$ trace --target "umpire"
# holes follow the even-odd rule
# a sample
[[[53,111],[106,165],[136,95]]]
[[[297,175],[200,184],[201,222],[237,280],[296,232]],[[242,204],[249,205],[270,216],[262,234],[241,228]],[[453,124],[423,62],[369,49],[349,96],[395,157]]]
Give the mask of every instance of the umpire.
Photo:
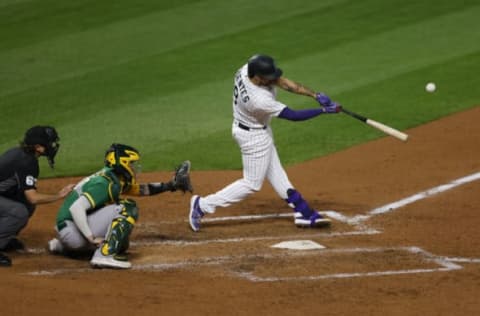
[[[23,243],[19,240],[16,237],[27,224],[29,219],[33,215],[36,204],[48,203],[64,198],[71,190],[74,185],[69,185],[63,188],[56,194],[47,194],[38,192],[36,186],[37,179],[39,175],[39,167],[38,158],[45,155],[52,169],[54,166],[54,159],[59,147],[59,137],[54,127],[48,126],[34,126],[27,131],[23,140],[19,146],[12,148],[8,150],[0,156],[0,251],[12,251],[24,249]],[[0,253],[0,266],[11,266],[12,263],[10,258],[1,252]]]

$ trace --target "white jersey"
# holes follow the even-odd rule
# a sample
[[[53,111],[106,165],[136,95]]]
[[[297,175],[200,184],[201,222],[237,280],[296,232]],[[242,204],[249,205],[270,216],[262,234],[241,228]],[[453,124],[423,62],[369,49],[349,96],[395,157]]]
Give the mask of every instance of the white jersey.
[[[268,87],[255,85],[250,80],[248,76],[248,65],[246,64],[237,71],[234,80],[233,107],[233,115],[235,120],[251,128],[261,128],[268,125],[272,117],[280,115],[278,114],[287,106],[276,100],[276,90],[275,86]]]
[[[287,190],[293,187],[285,171],[282,166],[274,143],[272,130],[268,126],[272,118],[279,115],[286,105],[276,100],[276,90],[274,86],[270,87],[258,86],[252,83],[248,77],[248,66],[244,65],[237,72],[234,79],[233,108],[234,121],[232,125],[232,135],[239,146],[242,155],[243,177],[215,193],[199,199],[199,206],[204,212],[214,213],[217,207],[224,207],[242,200],[252,193],[260,190],[265,179],[269,181],[276,192],[283,200],[288,198]]]

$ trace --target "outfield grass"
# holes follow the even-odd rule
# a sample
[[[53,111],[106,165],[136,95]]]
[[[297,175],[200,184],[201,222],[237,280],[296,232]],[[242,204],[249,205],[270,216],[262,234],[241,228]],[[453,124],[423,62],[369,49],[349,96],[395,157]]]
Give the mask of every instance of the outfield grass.
[[[4,151],[18,142],[27,128],[36,124],[50,124],[56,126],[63,139],[56,170],[52,173],[42,161],[42,176],[84,175],[95,170],[102,164],[104,150],[113,142],[125,142],[138,148],[142,153],[144,171],[168,170],[181,160],[190,159],[195,169],[229,169],[241,167],[240,154],[230,135],[232,81],[234,72],[255,52],[273,54],[286,76],[315,89],[326,92],[350,109],[400,129],[406,129],[479,104],[480,32],[477,21],[480,11],[479,1],[424,0],[302,1],[293,6],[291,1],[216,0],[196,1],[106,1],[0,0],[0,108],[3,122],[0,128],[0,150]],[[274,120],[275,138],[283,163],[292,164],[340,150],[384,135],[343,115],[335,115],[299,123]],[[296,109],[317,106],[312,100],[280,91],[279,99]],[[429,95],[423,88],[429,80],[437,83],[438,91]]]

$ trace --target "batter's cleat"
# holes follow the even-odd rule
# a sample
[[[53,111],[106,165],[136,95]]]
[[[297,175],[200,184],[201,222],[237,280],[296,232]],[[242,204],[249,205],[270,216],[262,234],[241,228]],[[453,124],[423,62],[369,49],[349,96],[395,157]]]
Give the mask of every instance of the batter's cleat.
[[[127,255],[106,255],[108,256],[103,255],[99,247],[95,252],[90,262],[91,266],[97,268],[101,268],[124,269],[130,269],[132,266],[128,259]]]
[[[49,241],[48,242],[47,249],[49,253],[54,254],[63,254],[64,252],[64,248],[60,241],[56,238],[54,238]]]
[[[201,224],[201,219],[205,214],[200,208],[199,204],[200,198],[197,194],[191,197],[190,206],[189,221],[191,229],[195,232],[199,232]]]
[[[312,215],[308,218],[303,216],[303,214],[299,212],[295,212],[294,217],[294,221],[296,226],[299,227],[308,227],[312,228],[317,227],[323,227],[328,226],[331,224],[331,220],[328,218],[322,215],[318,212],[314,211]]]
[[[10,258],[4,254],[0,253],[0,267],[8,267],[12,266],[12,263]]]

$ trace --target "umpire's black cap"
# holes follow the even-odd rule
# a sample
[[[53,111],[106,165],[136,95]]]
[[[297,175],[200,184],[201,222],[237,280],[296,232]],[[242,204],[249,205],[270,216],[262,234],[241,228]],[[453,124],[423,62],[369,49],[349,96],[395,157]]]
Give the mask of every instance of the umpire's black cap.
[[[60,140],[57,132],[54,127],[50,126],[34,126],[26,131],[22,146],[28,146],[41,145],[45,147],[45,151],[41,154],[47,157],[50,167],[53,168],[54,166],[54,159],[58,150],[60,146],[59,141]]]
[[[59,139],[58,135],[54,127],[50,126],[34,126],[26,131],[24,139],[24,145],[33,145],[40,144],[38,145],[48,146],[53,142],[57,142]]]
[[[256,75],[266,79],[275,80],[279,78],[283,73],[281,69],[276,67],[275,63],[273,58],[267,55],[258,54],[250,58],[248,62],[248,75],[250,79]]]

